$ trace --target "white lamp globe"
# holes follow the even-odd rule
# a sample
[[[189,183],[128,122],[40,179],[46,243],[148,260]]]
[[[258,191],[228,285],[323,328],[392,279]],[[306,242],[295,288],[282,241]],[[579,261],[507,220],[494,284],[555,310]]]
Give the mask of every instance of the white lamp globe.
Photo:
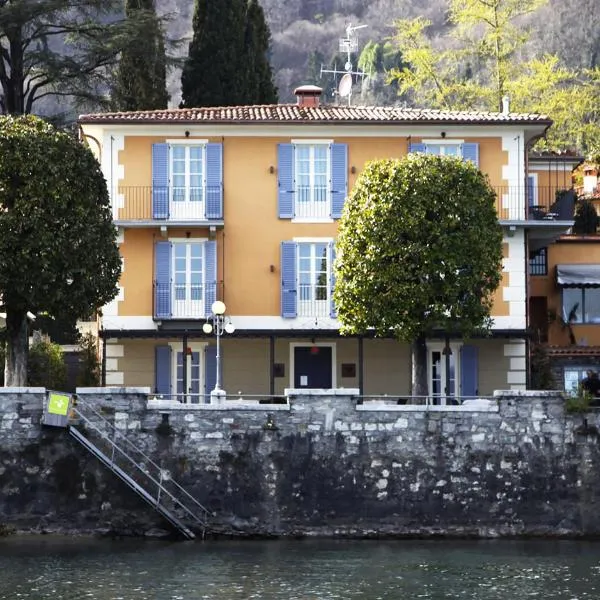
[[[212,332],[213,328],[211,324],[209,323],[204,323],[202,327],[202,329],[205,334],[209,334]]]
[[[213,314],[218,315],[223,315],[225,312],[226,308],[225,304],[221,301],[220,300],[216,300],[216,301],[212,303],[211,310]]]
[[[233,323],[229,322],[225,325],[225,332],[229,334],[233,333],[235,331],[235,327]]]

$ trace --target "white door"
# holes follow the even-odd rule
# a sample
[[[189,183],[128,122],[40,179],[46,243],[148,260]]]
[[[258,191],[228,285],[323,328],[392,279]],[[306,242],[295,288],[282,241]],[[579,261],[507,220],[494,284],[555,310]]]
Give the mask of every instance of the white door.
[[[202,388],[202,367],[201,360],[202,352],[191,345],[187,351],[184,362],[184,354],[182,350],[173,353],[175,362],[175,367],[172,371],[175,375],[174,387],[177,393],[177,399],[185,403],[199,403],[202,401],[200,392]],[[186,389],[184,389],[184,379],[185,381]]]
[[[173,314],[175,318],[200,318],[204,316],[204,267],[203,244],[196,242],[178,242],[173,244],[173,266],[172,270],[174,283],[173,290]]]
[[[455,349],[452,349],[452,353],[449,357],[449,372],[447,367],[446,356],[442,348],[438,349],[431,349],[429,352],[429,383],[430,397],[433,404],[438,404],[445,405],[454,403],[456,395],[456,361],[457,353]],[[449,375],[449,381],[446,376]],[[446,388],[449,383],[449,389]]]
[[[201,220],[205,218],[204,188],[204,146],[195,146],[173,145],[170,150],[171,186],[170,218],[174,220]]]

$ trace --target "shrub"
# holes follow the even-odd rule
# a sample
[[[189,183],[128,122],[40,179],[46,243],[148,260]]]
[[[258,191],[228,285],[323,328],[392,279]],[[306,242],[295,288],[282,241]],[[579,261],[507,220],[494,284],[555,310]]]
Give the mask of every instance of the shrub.
[[[88,332],[81,339],[79,343],[80,351],[80,358],[79,369],[77,379],[77,385],[83,387],[95,387],[100,385],[101,376],[100,369],[100,364],[98,356],[98,348],[95,336]]]
[[[32,386],[60,390],[65,388],[67,380],[67,370],[61,347],[47,339],[42,339],[33,343],[29,350],[28,371],[28,383]]]

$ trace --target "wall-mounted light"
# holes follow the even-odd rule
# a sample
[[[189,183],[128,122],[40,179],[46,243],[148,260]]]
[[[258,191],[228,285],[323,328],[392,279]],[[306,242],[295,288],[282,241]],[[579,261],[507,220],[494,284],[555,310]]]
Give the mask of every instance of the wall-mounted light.
[[[350,170],[352,174],[355,174],[357,170],[355,166],[353,165]]]
[[[271,273],[274,273],[275,271],[275,267],[272,263],[269,268]]]
[[[188,138],[190,137],[190,132],[191,131],[187,130],[185,132],[185,137]]]
[[[269,168],[269,172],[270,174],[274,174],[275,172],[275,167],[272,165],[270,165]]]
[[[441,135],[442,138],[445,138],[446,136],[446,132],[444,131],[442,131],[440,135]]]

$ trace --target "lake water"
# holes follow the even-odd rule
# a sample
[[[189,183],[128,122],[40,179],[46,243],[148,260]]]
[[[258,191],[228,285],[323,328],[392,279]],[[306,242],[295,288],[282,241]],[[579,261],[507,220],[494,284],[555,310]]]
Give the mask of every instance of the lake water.
[[[232,541],[180,542],[87,540],[43,536],[0,538],[0,599],[71,600],[189,600],[204,599],[227,600],[322,600],[439,599],[522,600],[531,598],[569,600],[600,599],[600,542],[542,541],[334,541],[313,540],[293,541]]]

